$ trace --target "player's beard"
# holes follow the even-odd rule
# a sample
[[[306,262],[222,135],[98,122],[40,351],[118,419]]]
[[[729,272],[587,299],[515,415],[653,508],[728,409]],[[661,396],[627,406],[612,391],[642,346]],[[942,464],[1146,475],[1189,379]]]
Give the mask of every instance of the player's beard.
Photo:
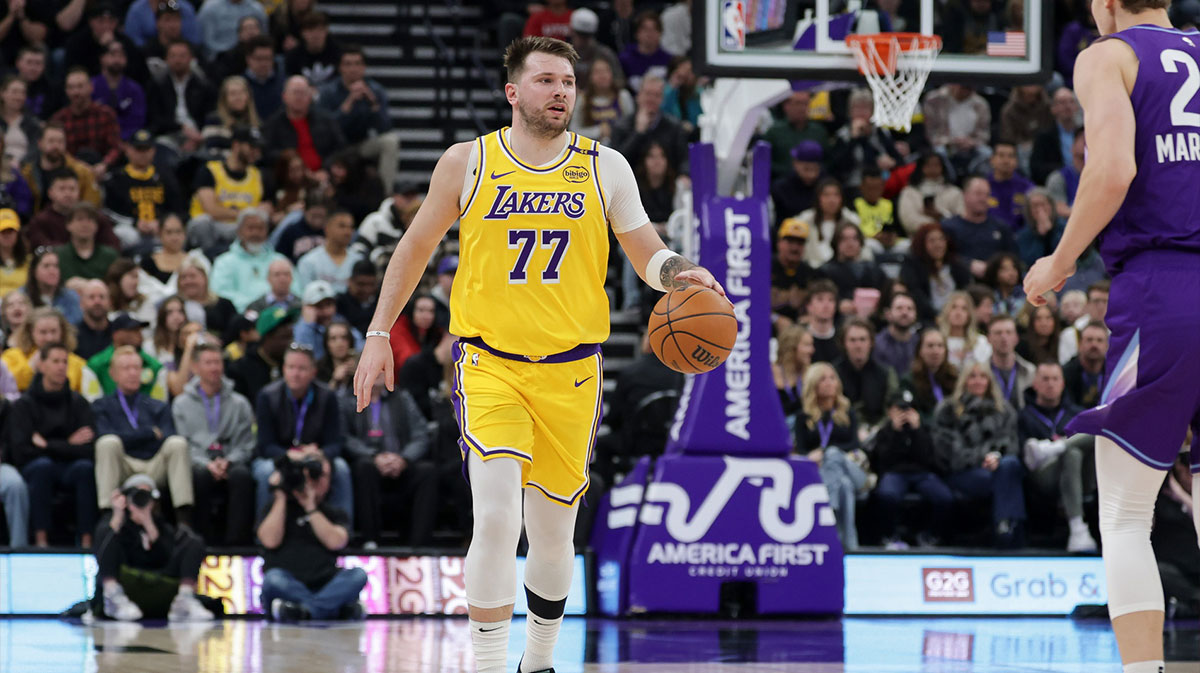
[[[546,139],[552,139],[565,132],[569,124],[573,112],[564,101],[563,105],[567,108],[567,113],[560,122],[551,118],[548,110],[544,108],[536,109],[527,106],[523,103],[518,104],[518,113],[523,125],[528,133],[535,137]]]

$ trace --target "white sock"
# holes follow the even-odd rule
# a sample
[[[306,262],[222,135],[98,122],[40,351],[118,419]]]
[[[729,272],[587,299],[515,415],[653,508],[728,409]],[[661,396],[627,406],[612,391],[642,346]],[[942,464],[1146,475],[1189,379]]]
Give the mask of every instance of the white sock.
[[[520,669],[521,673],[530,673],[551,668],[553,664],[553,652],[563,618],[547,620],[532,614],[528,614],[526,622],[527,628],[527,637],[526,646]]]
[[[103,596],[107,598],[111,598],[124,593],[123,588],[117,581],[109,581],[107,582],[103,582],[102,587]]]
[[[1164,673],[1165,668],[1165,664],[1163,660],[1147,661],[1133,663],[1124,665],[1123,669],[1124,673]]]
[[[1077,516],[1069,519],[1069,527],[1072,533],[1080,529],[1087,530],[1087,525],[1082,516]]]
[[[180,584],[177,595],[182,596],[194,596],[194,586],[192,585]]]
[[[497,622],[480,622],[473,620],[469,620],[473,649],[478,673],[507,673],[507,653],[511,618]]]

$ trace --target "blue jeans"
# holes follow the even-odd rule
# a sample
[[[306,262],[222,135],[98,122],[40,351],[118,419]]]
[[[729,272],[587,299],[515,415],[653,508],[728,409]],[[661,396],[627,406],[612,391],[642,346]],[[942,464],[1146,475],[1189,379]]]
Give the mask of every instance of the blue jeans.
[[[35,531],[49,531],[51,527],[53,497],[57,487],[66,487],[72,494],[76,510],[76,535],[91,534],[96,524],[98,512],[94,463],[90,460],[80,459],[68,463],[54,460],[47,456],[40,456],[24,466],[22,474],[28,487],[30,503],[30,528]]]
[[[354,515],[353,492],[351,471],[344,458],[336,457],[331,460],[332,468],[331,485],[327,500],[332,505],[344,511],[348,518],[347,531],[353,533]],[[275,468],[273,460],[265,458],[255,458],[252,465],[252,471],[256,486],[256,521],[270,503],[270,486],[268,481]]]
[[[9,533],[8,546],[13,547],[24,547],[28,545],[29,494],[25,483],[17,469],[7,464],[0,464],[0,500],[3,504]]]
[[[1014,456],[1005,456],[1000,461],[999,465],[994,472],[982,467],[973,468],[953,473],[947,476],[945,481],[954,490],[970,501],[991,497],[994,523],[1005,520],[1022,521],[1026,519],[1025,503],[1022,482],[1024,469],[1020,461]]]
[[[829,493],[831,507],[835,512],[838,530],[842,545],[848,551],[856,550],[858,546],[858,538],[856,526],[856,504],[859,490],[864,486],[867,480],[867,474],[858,465],[850,461],[844,451],[833,446],[825,449],[819,471],[823,482],[826,486]]]
[[[360,568],[342,569],[328,582],[316,592],[312,591],[289,572],[279,568],[272,568],[264,574],[260,600],[264,610],[269,613],[272,601],[277,598],[297,603],[307,609],[313,619],[324,620],[335,618],[342,607],[357,601],[368,579],[364,570]]]
[[[874,492],[879,502],[885,537],[893,537],[898,526],[904,496],[910,492],[915,492],[921,496],[922,500],[930,505],[929,518],[929,530],[937,535],[942,536],[946,533],[948,515],[953,503],[953,494],[945,482],[934,473],[926,472],[890,472],[882,474]]]

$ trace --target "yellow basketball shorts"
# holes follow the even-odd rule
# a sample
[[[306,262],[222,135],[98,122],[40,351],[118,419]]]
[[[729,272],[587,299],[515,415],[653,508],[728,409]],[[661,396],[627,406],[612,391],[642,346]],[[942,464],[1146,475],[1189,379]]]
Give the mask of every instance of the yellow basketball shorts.
[[[534,361],[526,357],[497,351],[476,338],[462,338],[453,346],[454,370],[452,400],[460,431],[459,445],[465,460],[469,450],[485,461],[498,458],[513,458],[521,462],[523,486],[536,488],[553,502],[572,507],[588,488],[590,462],[601,415],[602,389],[602,357],[597,344],[588,344]]]

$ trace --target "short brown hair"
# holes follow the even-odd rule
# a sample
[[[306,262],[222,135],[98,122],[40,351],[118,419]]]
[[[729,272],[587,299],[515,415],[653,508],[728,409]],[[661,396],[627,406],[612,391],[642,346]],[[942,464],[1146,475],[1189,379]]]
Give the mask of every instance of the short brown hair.
[[[1170,0],[1121,0],[1120,4],[1124,10],[1130,13],[1138,13],[1144,11],[1158,9],[1167,9],[1170,4]]]
[[[554,38],[536,36],[538,37],[523,37],[513,41],[506,49],[504,57],[504,63],[507,73],[507,81],[514,84],[519,78],[524,68],[526,59],[533,53],[544,53],[566,59],[573,68],[580,57],[572,45],[567,42]]]
[[[119,358],[125,356],[135,356],[141,361],[141,355],[133,346],[122,346],[115,349],[110,360],[110,371],[114,369]]]

